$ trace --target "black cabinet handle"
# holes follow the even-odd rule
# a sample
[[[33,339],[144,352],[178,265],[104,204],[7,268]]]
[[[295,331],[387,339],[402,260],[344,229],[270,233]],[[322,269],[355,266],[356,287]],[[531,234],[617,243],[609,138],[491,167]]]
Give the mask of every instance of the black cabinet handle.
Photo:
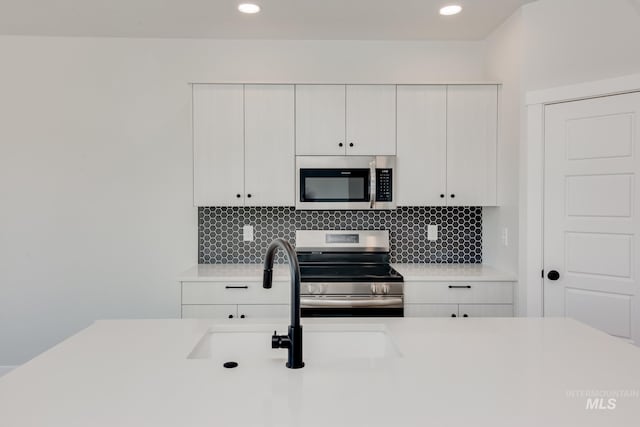
[[[453,318],[457,317],[457,315],[455,314],[451,314],[452,319]]]
[[[471,287],[471,285],[449,285],[448,287],[451,289],[470,289]]]
[[[469,317],[468,314],[463,314],[464,319],[465,318]]]
[[[241,194],[236,194],[236,197],[239,198],[241,197]]]
[[[560,277],[560,276],[559,272],[555,270],[552,270],[548,272],[547,277],[550,280],[555,281],[559,279]]]
[[[355,146],[354,145],[353,141],[352,143],[349,143],[350,148],[351,147]]]
[[[343,147],[344,144],[341,142],[337,145],[339,145],[339,147]]]
[[[451,198],[455,198],[455,194],[451,194],[450,196]]]
[[[444,194],[440,194],[440,198],[444,198],[446,196]]]
[[[253,196],[249,193],[248,195],[247,193],[247,197],[250,198]]]
[[[245,315],[243,314],[239,317],[243,319],[245,318]]]
[[[234,316],[230,314],[228,317],[229,319],[233,319],[234,317]]]
[[[248,287],[247,285],[239,286],[227,285],[226,284],[225,289],[248,289]]]

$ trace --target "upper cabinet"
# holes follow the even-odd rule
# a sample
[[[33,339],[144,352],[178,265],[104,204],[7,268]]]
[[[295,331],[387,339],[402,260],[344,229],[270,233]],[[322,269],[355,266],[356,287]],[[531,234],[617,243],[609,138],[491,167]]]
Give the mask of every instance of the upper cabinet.
[[[392,155],[396,153],[396,85],[296,85],[296,154],[301,155]]]
[[[219,85],[199,84],[193,86],[194,204],[198,206],[294,206],[294,152],[294,85]]]
[[[397,190],[399,206],[496,206],[497,134],[497,100],[498,94],[496,85],[453,85],[448,86],[418,85],[398,85],[398,125]]]
[[[295,155],[396,155],[396,195],[398,206],[495,206],[497,202],[497,137],[498,85],[289,85],[195,84],[193,91],[194,202],[196,206],[295,206]]]
[[[345,85],[296,85],[296,107],[296,155],[345,155]]]
[[[458,86],[448,86],[447,105],[447,192],[449,206],[489,206],[497,204],[497,104],[498,98],[497,85],[460,85]]]
[[[405,85],[397,88],[397,126],[396,193],[399,206],[445,206],[447,201],[445,194],[447,182],[446,170],[447,158],[447,87],[430,85]]]
[[[244,206],[244,89],[242,85],[193,85],[193,140],[194,162],[194,205],[199,206]]]

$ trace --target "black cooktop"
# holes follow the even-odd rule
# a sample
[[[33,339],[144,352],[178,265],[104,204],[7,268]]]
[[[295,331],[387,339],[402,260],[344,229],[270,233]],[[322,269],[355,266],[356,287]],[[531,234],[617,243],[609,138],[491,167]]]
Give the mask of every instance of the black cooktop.
[[[388,264],[313,264],[315,265],[302,264],[300,267],[302,282],[403,282],[403,276]]]

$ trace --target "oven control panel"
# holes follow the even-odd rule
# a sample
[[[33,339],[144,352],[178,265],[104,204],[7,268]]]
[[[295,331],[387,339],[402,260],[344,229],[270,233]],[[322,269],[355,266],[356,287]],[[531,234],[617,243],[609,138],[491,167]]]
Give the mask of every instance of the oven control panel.
[[[393,202],[393,194],[392,169],[376,169],[376,201],[381,202]]]

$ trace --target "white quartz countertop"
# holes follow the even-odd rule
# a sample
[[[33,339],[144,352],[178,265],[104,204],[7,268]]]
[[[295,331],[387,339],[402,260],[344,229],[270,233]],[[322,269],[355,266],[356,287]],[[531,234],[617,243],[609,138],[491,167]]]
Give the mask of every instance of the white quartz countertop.
[[[403,275],[405,281],[515,281],[516,279],[514,275],[483,264],[391,264],[395,269]]]
[[[122,320],[100,321],[20,367],[0,378],[0,425],[15,427],[37,426],[58,427],[156,427],[267,426],[271,427],[426,426],[470,427],[637,426],[640,416],[640,349],[572,320],[523,318],[507,319],[398,318],[394,319],[302,319],[306,332],[318,327],[353,328],[366,323],[385,328],[402,356],[391,359],[362,359],[314,362],[312,354],[305,353],[306,368],[295,370],[285,369],[286,350],[273,350],[274,358],[266,359],[239,349],[227,349],[240,366],[227,370],[214,360],[186,358],[208,330],[233,325],[265,330],[264,343],[269,347],[272,328],[284,333],[288,324],[287,319],[262,321],[146,320]],[[588,393],[607,396],[616,393],[615,409],[586,409]]]
[[[263,264],[199,264],[192,267],[180,275],[178,280],[183,282],[212,281],[262,281],[264,268]],[[290,277],[288,265],[276,264],[274,267],[273,280],[289,280]]]
[[[392,264],[404,277],[405,281],[513,281],[517,279],[513,275],[482,264]],[[263,264],[200,264],[194,266],[180,275],[178,280],[183,282],[204,281],[262,281],[263,269]],[[289,271],[287,265],[274,265],[274,280],[289,280]]]

